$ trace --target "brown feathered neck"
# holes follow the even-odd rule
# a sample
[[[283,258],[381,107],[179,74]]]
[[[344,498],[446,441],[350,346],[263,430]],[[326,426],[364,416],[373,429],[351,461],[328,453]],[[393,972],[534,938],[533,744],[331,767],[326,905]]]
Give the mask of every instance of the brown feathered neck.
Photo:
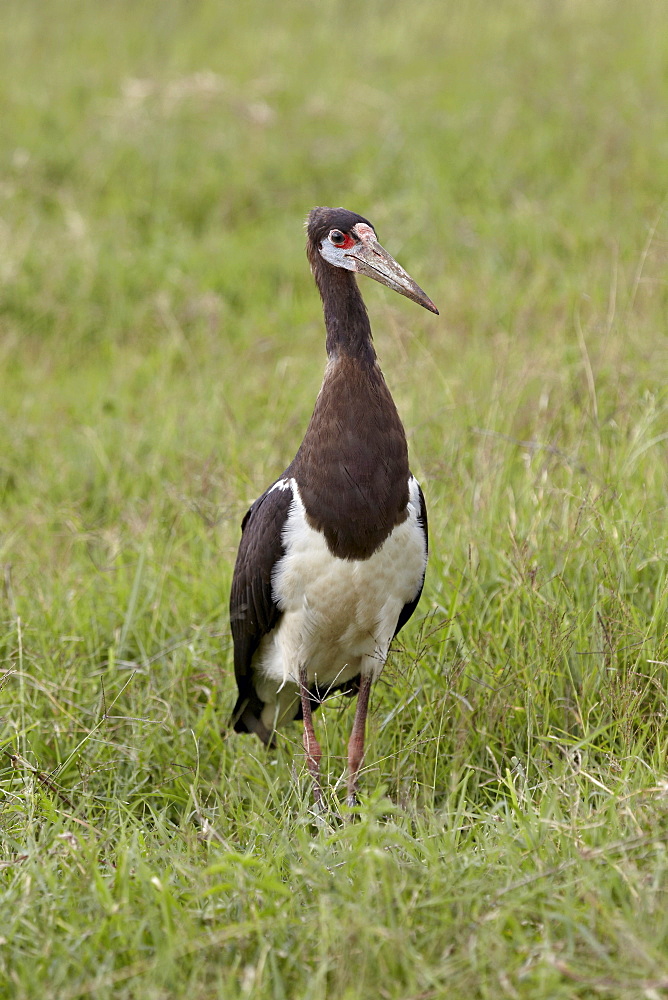
[[[368,314],[353,272],[329,264],[321,256],[317,247],[309,242],[307,252],[313,273],[323,304],[326,333],[326,348],[330,360],[345,355],[356,359],[367,365],[374,365],[376,358]]]
[[[330,551],[341,558],[366,559],[381,545],[395,526],[407,517],[409,467],[405,433],[391,396],[379,367],[373,346],[368,316],[354,276],[351,272],[331,266],[309,247],[309,257],[323,302],[327,335],[328,362],[323,382],[309,425],[297,454],[285,474],[296,478],[309,523],[324,534]]]

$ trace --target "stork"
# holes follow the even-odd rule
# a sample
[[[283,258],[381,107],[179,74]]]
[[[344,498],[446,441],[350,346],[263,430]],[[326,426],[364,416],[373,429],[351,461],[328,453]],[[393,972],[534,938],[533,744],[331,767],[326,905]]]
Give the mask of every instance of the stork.
[[[307,215],[307,255],[323,304],[328,358],[323,381],[303,442],[283,474],[251,506],[244,518],[230,596],[230,614],[238,697],[231,720],[235,731],[255,733],[265,745],[273,746],[277,729],[291,720],[303,719],[303,743],[317,810],[324,808],[320,776],[321,748],[314,732],[313,712],[326,697],[338,691],[359,696],[348,746],[347,803],[355,805],[371,686],[381,673],[393,638],[414,613],[423,588],[428,553],[427,516],[423,492],[409,469],[406,434],[376,358],[368,315],[354,274],[367,275],[438,314],[429,297],[379,243],[373,226],[365,217],[341,208],[316,207]]]

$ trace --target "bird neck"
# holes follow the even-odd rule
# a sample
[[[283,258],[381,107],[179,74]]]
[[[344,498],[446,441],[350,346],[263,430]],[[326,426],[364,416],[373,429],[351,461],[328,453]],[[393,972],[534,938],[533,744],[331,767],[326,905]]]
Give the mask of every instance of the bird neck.
[[[376,354],[373,345],[370,324],[366,308],[353,273],[319,261],[314,269],[316,282],[322,298],[326,331],[326,347],[329,358],[333,360],[343,355],[350,357],[370,366],[376,363]]]

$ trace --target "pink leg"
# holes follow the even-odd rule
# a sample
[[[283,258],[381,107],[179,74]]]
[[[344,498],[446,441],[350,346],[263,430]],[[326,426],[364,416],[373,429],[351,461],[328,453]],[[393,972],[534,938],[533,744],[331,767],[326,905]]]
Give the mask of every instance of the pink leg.
[[[308,686],[306,666],[300,666],[299,674],[300,684],[300,692],[304,726],[303,741],[307,761],[307,765],[313,781],[313,790],[316,809],[320,812],[324,806],[320,779],[320,763],[322,752],[320,745],[316,738],[313,726],[311,697],[309,693]]]
[[[354,721],[348,747],[348,765],[349,771],[347,791],[347,806],[354,806],[357,800],[356,795],[358,776],[364,755],[365,730],[372,679],[371,675],[363,675],[360,680],[360,685]]]

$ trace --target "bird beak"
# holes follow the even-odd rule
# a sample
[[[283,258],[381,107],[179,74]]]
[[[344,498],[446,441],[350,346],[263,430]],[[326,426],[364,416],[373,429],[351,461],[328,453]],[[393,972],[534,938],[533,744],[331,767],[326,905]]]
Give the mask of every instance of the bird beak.
[[[390,288],[414,301],[433,313],[438,315],[439,311],[431,300],[409,275],[380,244],[375,238],[368,236],[355,246],[354,250],[346,255],[353,258],[355,262],[354,270],[376,280]]]

